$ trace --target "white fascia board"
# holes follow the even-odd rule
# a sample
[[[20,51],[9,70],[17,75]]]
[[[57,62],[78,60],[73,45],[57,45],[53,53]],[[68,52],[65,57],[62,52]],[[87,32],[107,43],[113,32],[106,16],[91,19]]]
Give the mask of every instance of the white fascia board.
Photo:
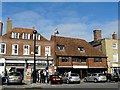
[[[88,68],[88,66],[73,66],[73,68]]]

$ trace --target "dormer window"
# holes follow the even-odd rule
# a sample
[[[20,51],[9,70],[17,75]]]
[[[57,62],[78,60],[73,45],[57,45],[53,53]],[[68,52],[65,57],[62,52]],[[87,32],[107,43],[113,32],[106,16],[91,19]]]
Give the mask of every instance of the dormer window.
[[[11,38],[14,38],[19,39],[19,37],[20,33],[14,32],[12,32]]]
[[[38,38],[38,40],[40,40],[40,36],[41,37],[39,33]]]
[[[81,52],[85,52],[85,51],[84,47],[78,47],[78,50]]]
[[[36,41],[37,39],[40,40],[40,36],[41,38],[40,34],[36,34]],[[33,35],[33,41],[34,39],[34,33]]]
[[[23,33],[22,38],[23,39],[30,39],[30,34],[28,33]]]
[[[33,34],[33,39],[34,41],[35,34]],[[37,39],[37,33],[36,35],[36,41]]]
[[[60,50],[64,50],[64,45],[58,45],[58,49]]]

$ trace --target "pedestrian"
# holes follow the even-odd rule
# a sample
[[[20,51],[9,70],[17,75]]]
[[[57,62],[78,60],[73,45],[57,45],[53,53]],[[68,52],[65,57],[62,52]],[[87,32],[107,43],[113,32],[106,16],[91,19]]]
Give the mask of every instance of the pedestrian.
[[[45,84],[46,78],[46,71],[44,69],[43,76],[44,82]]]
[[[39,71],[37,71],[37,82],[39,82]]]
[[[44,83],[44,75],[43,70],[41,70],[40,75],[41,79],[40,77],[40,83]]]

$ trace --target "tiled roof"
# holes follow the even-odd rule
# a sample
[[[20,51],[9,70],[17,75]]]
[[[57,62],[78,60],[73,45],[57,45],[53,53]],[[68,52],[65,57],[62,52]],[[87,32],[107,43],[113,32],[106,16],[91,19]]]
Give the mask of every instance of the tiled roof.
[[[56,36],[56,41],[57,45],[64,45],[64,50],[59,50],[56,46],[56,54],[62,56],[82,56],[85,57],[83,56],[88,57],[107,57],[104,55],[96,49],[86,41],[82,39],[71,38],[65,37]],[[83,47],[85,51],[86,52],[80,52],[78,49],[78,47]],[[51,40],[55,41],[53,40],[55,40],[55,36],[51,36]]]

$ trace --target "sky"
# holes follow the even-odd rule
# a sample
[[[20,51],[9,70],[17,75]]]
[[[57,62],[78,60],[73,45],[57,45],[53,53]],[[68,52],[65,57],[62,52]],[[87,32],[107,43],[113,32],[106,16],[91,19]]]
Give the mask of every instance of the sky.
[[[7,20],[8,16],[11,20],[12,18],[13,28],[17,27],[26,28],[31,28],[34,26],[39,33],[45,37],[45,38],[50,39],[51,35],[54,35],[55,29],[57,28],[59,32],[59,36],[83,39],[87,41],[92,41],[93,39],[93,30],[99,29],[102,30],[102,38],[111,38],[112,33],[115,32],[118,34],[118,2],[74,2],[50,2],[13,2],[8,2],[7,0],[3,2],[0,5],[2,8],[2,17],[1,19],[4,25],[3,32],[4,35],[6,32],[6,28]],[[92,1],[96,1],[98,0],[94,0]],[[52,0],[54,1],[56,0]]]

